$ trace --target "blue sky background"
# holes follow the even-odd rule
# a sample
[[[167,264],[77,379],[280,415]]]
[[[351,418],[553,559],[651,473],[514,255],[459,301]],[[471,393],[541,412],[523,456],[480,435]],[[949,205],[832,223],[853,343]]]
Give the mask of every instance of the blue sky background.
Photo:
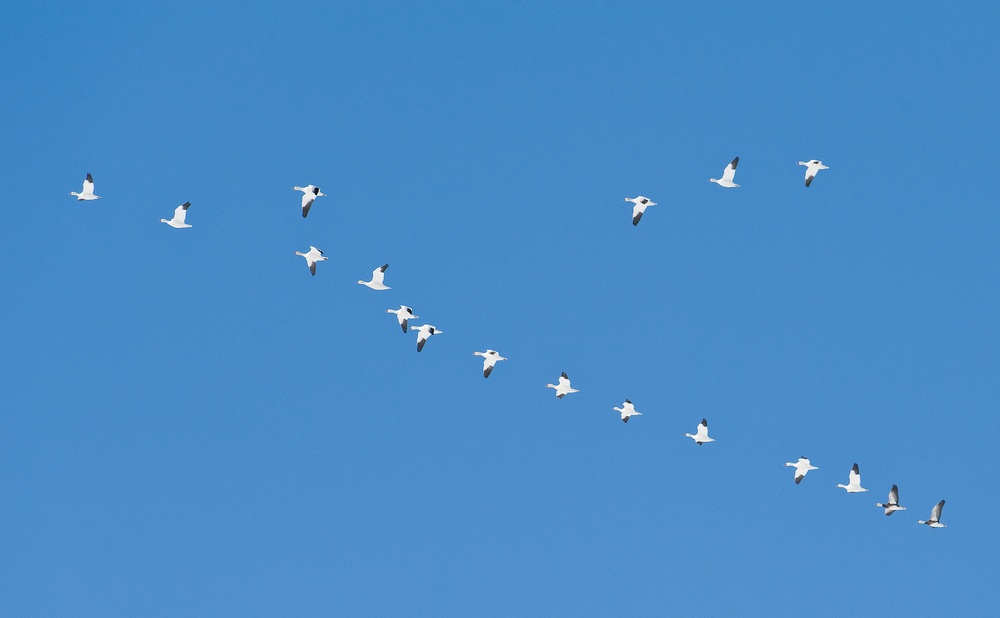
[[[992,470],[998,432],[998,271],[996,173],[1000,9],[996,3],[669,3],[522,3],[262,4],[9,3],[0,7],[0,95],[5,231],[0,251],[4,353],[0,359],[0,613],[7,615],[710,615],[996,614],[997,486]],[[444,331],[420,352],[385,310],[403,303]],[[327,192],[303,221],[293,185],[309,183]],[[389,292],[374,292],[353,283],[387,261]],[[887,518],[874,506],[895,482],[907,511]],[[177,231],[157,222],[186,200],[193,229]],[[508,357],[486,381],[474,352],[488,347]],[[684,436],[705,415],[718,442],[698,448]],[[856,461],[869,494],[849,495],[836,488]],[[581,392],[558,401],[545,386],[563,370]],[[801,455],[820,467],[796,487],[785,463]],[[634,228],[626,198],[639,194],[658,202]],[[311,243],[330,257],[311,278],[299,256]],[[708,184],[738,154],[737,190]],[[812,158],[830,165],[807,190],[798,161]],[[99,202],[73,200],[87,171],[96,178]],[[946,531],[916,526],[942,498]],[[611,409],[628,397],[644,415],[625,425]]]

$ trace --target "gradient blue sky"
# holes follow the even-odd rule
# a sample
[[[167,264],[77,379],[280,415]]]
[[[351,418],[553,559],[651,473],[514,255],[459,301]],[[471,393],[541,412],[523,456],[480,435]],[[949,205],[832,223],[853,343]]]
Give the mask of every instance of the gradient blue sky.
[[[996,615],[998,403],[998,229],[996,172],[1000,8],[995,2],[933,3],[548,3],[464,2],[265,4],[8,3],[0,7],[3,212],[0,279],[4,350],[0,364],[0,613],[13,616],[402,615],[858,615]],[[419,353],[385,310],[403,303],[444,332]],[[292,186],[308,182],[327,192],[304,221]],[[386,261],[391,292],[374,292],[353,283]],[[313,278],[293,252],[313,244],[330,256]],[[486,381],[473,351],[490,347],[509,357]],[[895,482],[907,511],[887,518],[874,506]],[[634,228],[624,198],[638,193],[658,202]],[[563,370],[582,392],[559,401],[544,386]],[[820,467],[798,487],[783,464],[801,455]],[[193,229],[175,230],[156,222],[186,200]],[[856,461],[869,494],[849,495],[836,488]],[[684,436],[705,415],[718,442],[699,448]],[[812,157],[831,166],[806,190],[798,162]],[[708,184],[738,154],[737,190]],[[94,173],[100,202],[74,201],[85,173]],[[944,498],[945,531],[916,526]],[[611,409],[628,397],[644,415],[625,425]]]

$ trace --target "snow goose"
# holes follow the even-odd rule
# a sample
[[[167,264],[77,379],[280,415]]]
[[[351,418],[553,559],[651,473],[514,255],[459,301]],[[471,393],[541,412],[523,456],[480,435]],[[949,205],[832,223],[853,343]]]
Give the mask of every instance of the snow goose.
[[[805,186],[809,187],[819,170],[829,169],[829,167],[822,164],[822,162],[818,160],[811,160],[807,162],[799,161],[797,165],[806,166],[807,168],[805,174]]]
[[[367,281],[358,280],[357,283],[375,290],[387,290],[392,289],[388,286],[384,285],[384,277],[386,269],[390,266],[388,263],[372,271],[372,281]]]
[[[395,310],[391,309],[387,309],[385,312],[395,314],[403,332],[406,333],[408,329],[408,320],[411,319],[419,318],[419,316],[413,314],[411,308],[403,305],[401,305],[399,309]]]
[[[722,187],[731,188],[739,187],[740,185],[733,182],[739,159],[738,155],[725,169],[721,179],[710,178],[709,181],[716,183]]]
[[[646,207],[658,205],[654,202],[641,195],[634,198],[624,198],[624,201],[634,203],[632,221],[633,225],[636,226],[642,217]]]
[[[443,334],[443,332],[428,324],[425,324],[419,327],[415,326],[410,327],[410,330],[418,330],[417,341],[417,351],[420,352],[429,338],[434,335]]]
[[[633,403],[628,399],[626,399],[621,408],[617,407],[612,408],[616,411],[620,412],[622,422],[627,423],[631,416],[642,415],[642,413],[635,410]]]
[[[578,389],[571,388],[570,380],[565,372],[562,372],[557,385],[550,384],[546,384],[546,387],[554,389],[556,397],[561,399],[567,394],[580,392]]]
[[[190,225],[185,223],[187,209],[189,208],[191,202],[185,202],[185,203],[177,207],[174,212],[173,218],[169,220],[165,219],[160,219],[160,222],[165,223],[171,227],[179,229],[193,227]]]
[[[70,192],[70,196],[76,196],[78,201],[86,201],[100,199],[100,196],[94,195],[94,182],[91,174],[87,173],[86,177],[83,183],[82,190],[80,193],[74,192]]]
[[[837,487],[845,489],[848,493],[858,493],[869,491],[861,486],[861,479],[858,464],[855,462],[849,474],[849,483],[846,485],[842,484],[838,484]]]
[[[484,378],[488,378],[493,370],[495,364],[499,361],[505,361],[507,358],[500,356],[498,352],[489,349],[484,352],[474,352],[474,355],[484,357],[483,366],[483,372]]]
[[[796,463],[786,462],[784,466],[795,467],[794,478],[794,482],[798,485],[809,471],[818,469],[818,467],[812,466],[810,460],[802,455]]]
[[[893,512],[898,511],[906,510],[906,508],[899,505],[898,500],[898,492],[897,485],[894,484],[889,492],[887,502],[885,503],[876,503],[875,506],[883,508],[886,516],[890,516]]]
[[[316,264],[320,261],[326,261],[330,258],[324,257],[323,251],[311,245],[308,252],[304,253],[297,251],[293,254],[304,257],[312,275],[315,276],[316,272]]]
[[[947,526],[939,521],[941,513],[946,500],[942,500],[932,508],[931,516],[929,520],[918,520],[918,524],[922,524],[927,525],[933,528],[943,528]]]
[[[692,434],[686,433],[685,436],[693,439],[699,446],[703,443],[716,441],[708,436],[708,430],[707,419],[703,418],[699,425],[697,427],[697,434]]]
[[[294,186],[293,190],[299,191],[303,192],[301,203],[303,218],[306,218],[311,207],[316,198],[322,196],[326,196],[326,194],[322,193],[319,188],[311,184],[304,187]]]

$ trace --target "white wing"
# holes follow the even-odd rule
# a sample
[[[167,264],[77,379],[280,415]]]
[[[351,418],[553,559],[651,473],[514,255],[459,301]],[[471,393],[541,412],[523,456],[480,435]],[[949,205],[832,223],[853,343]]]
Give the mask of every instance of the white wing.
[[[173,218],[175,222],[181,224],[185,223],[187,207],[191,206],[189,202],[179,206],[175,209]]]
[[[945,502],[946,501],[942,500],[933,507],[930,519],[930,521],[939,522],[941,514],[942,509]]]
[[[83,184],[82,191],[85,194],[93,194],[94,190],[94,184],[92,176],[89,172]]]
[[[725,169],[723,175],[723,180],[727,181],[732,182],[734,178],[739,159],[737,156]]]

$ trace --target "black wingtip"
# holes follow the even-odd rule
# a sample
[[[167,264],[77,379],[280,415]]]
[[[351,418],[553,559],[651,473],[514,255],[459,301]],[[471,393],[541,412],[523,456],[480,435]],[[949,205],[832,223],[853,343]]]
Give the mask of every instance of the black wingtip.
[[[183,209],[186,210],[190,207],[191,203],[189,202],[185,202],[182,206]]]
[[[703,418],[701,422],[701,424],[705,425],[707,428],[707,419]]]
[[[622,418],[622,421],[625,423],[627,423],[630,417],[631,416],[626,416]]]
[[[565,373],[567,372],[562,372],[561,375],[561,377],[568,379],[569,379],[567,374]]]
[[[389,264],[387,263],[380,267],[380,270],[384,273],[387,269],[389,266]]]
[[[91,173],[88,172],[86,176],[86,180],[89,182],[93,182],[93,178],[91,174]]]
[[[794,482],[797,484],[800,484],[801,480],[805,477],[801,477],[800,475],[800,477],[796,477]]]

